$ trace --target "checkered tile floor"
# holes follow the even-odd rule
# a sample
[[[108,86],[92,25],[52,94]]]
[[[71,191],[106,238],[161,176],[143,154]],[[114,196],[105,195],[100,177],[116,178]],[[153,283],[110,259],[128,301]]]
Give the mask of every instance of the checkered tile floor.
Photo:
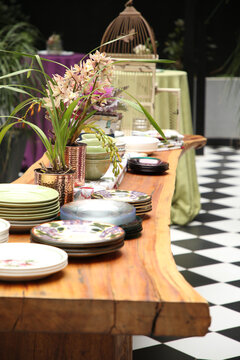
[[[202,208],[199,214],[189,225],[182,227],[173,225],[171,229],[172,252],[179,270],[186,279],[209,303],[212,321],[207,335],[203,337],[197,337],[176,339],[161,338],[153,339],[143,336],[133,336],[133,360],[240,360],[240,178],[240,150],[236,150],[230,147],[222,147],[214,148],[206,146],[203,155],[196,156],[196,162]]]

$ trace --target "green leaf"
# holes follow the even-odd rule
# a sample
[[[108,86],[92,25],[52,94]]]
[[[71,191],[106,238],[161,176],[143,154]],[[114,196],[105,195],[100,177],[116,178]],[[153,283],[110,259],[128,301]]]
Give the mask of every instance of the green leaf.
[[[14,122],[14,123],[9,124],[4,127],[0,132],[0,145],[5,135],[10,128],[16,124],[18,124],[18,122]]]
[[[26,73],[33,71],[34,70],[30,68],[28,69],[23,69],[10,73],[6,74],[2,76],[0,76],[0,80],[14,76],[15,76]]]
[[[17,87],[8,85],[0,85],[0,89],[3,88],[5,88],[7,90],[14,91],[20,93],[25,94],[29,96],[33,96],[31,94]]]
[[[52,151],[51,147],[52,147],[50,140],[48,140],[48,139],[43,131],[36,125],[17,117],[13,117],[13,116],[11,117],[17,119],[20,121],[14,122],[12,123],[4,126],[0,132],[0,143],[1,143],[7,131],[13,126],[17,124],[23,123],[29,126],[34,130],[41,140],[46,149],[51,155]],[[53,159],[50,159],[51,163]]]
[[[165,141],[167,141],[167,140],[162,130],[151,115],[146,109],[134,96],[130,94],[126,91],[124,91],[127,95],[134,99],[139,107],[141,112],[146,116],[152,126],[155,128]],[[139,111],[134,103],[128,100],[128,103],[134,108]],[[125,101],[127,99],[121,99],[121,100]]]
[[[31,74],[31,72],[30,70],[27,74],[27,78],[29,78]],[[30,65],[30,69],[32,69],[33,63],[33,58]]]

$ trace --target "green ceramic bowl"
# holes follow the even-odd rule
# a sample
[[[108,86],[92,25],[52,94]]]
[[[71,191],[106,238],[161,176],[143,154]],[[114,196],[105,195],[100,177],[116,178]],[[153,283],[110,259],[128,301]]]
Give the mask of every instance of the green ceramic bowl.
[[[88,146],[98,146],[102,145],[102,141],[101,143],[97,138],[90,138],[88,139],[84,139],[78,142],[86,143]]]
[[[85,173],[85,179],[88,180],[97,180],[99,179],[106,173],[109,168],[110,164],[110,159],[96,159],[98,160],[92,159],[87,159],[86,157],[86,161],[85,168],[86,166]]]
[[[110,153],[104,152],[97,153],[93,152],[94,153],[87,153],[86,155],[86,159],[91,159],[95,160],[100,159],[110,159]]]
[[[101,153],[106,153],[106,148],[105,150],[102,146],[98,145],[96,146],[88,145],[86,148],[86,154]]]
[[[82,134],[81,137],[83,139],[90,139],[94,138],[95,140],[96,136],[94,133],[84,133],[86,134]]]

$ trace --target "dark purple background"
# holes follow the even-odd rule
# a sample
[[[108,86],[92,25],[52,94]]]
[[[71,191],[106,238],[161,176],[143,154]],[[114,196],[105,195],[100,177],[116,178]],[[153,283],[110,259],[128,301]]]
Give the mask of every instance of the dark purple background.
[[[37,135],[33,134],[31,138],[28,140],[25,151],[24,158],[22,165],[22,168],[25,169],[41,158],[41,157],[46,150],[41,141]],[[76,53],[70,55],[41,55],[40,53],[41,58],[46,58],[53,61],[64,64],[68,67],[77,63],[83,58],[84,54]],[[34,118],[30,120],[39,126],[44,131],[46,135],[51,128],[51,123],[45,119],[45,111],[43,108],[39,113],[36,111],[33,116]],[[63,75],[66,69],[62,66],[48,61],[43,61],[44,69],[47,74],[52,77],[53,74],[57,73]]]

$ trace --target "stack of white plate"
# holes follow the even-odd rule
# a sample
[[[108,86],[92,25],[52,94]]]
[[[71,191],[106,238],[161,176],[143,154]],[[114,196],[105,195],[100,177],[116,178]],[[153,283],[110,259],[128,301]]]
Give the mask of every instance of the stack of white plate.
[[[8,241],[9,236],[9,232],[10,224],[9,222],[5,220],[0,218],[0,243],[3,243]]]
[[[125,148],[126,152],[140,152],[148,154],[150,154],[158,149],[159,140],[157,138],[145,136],[124,136],[126,137],[122,137],[118,138],[118,142],[123,142],[127,145],[126,146]]]
[[[57,272],[65,268],[68,263],[68,256],[66,252],[60,249],[48,245],[25,243],[6,243],[4,244],[0,244],[0,279],[3,280],[13,281],[32,280],[42,278]]]
[[[58,215],[60,210],[59,197],[59,193],[55,190],[51,188],[37,185],[23,184],[0,184],[0,217],[10,222],[11,226],[10,230],[29,230],[34,226],[41,223],[55,219]]]
[[[69,256],[84,257],[100,255],[114,252],[121,248],[124,244],[124,238],[125,234],[124,230],[120,227],[110,224],[95,221],[75,220],[67,220],[63,221],[58,221],[41,224],[31,229],[31,241],[37,243],[41,243],[59,247],[66,251]]]
[[[126,143],[122,141],[119,141],[118,138],[115,144],[118,150],[119,155],[122,157],[124,154],[126,150]]]

